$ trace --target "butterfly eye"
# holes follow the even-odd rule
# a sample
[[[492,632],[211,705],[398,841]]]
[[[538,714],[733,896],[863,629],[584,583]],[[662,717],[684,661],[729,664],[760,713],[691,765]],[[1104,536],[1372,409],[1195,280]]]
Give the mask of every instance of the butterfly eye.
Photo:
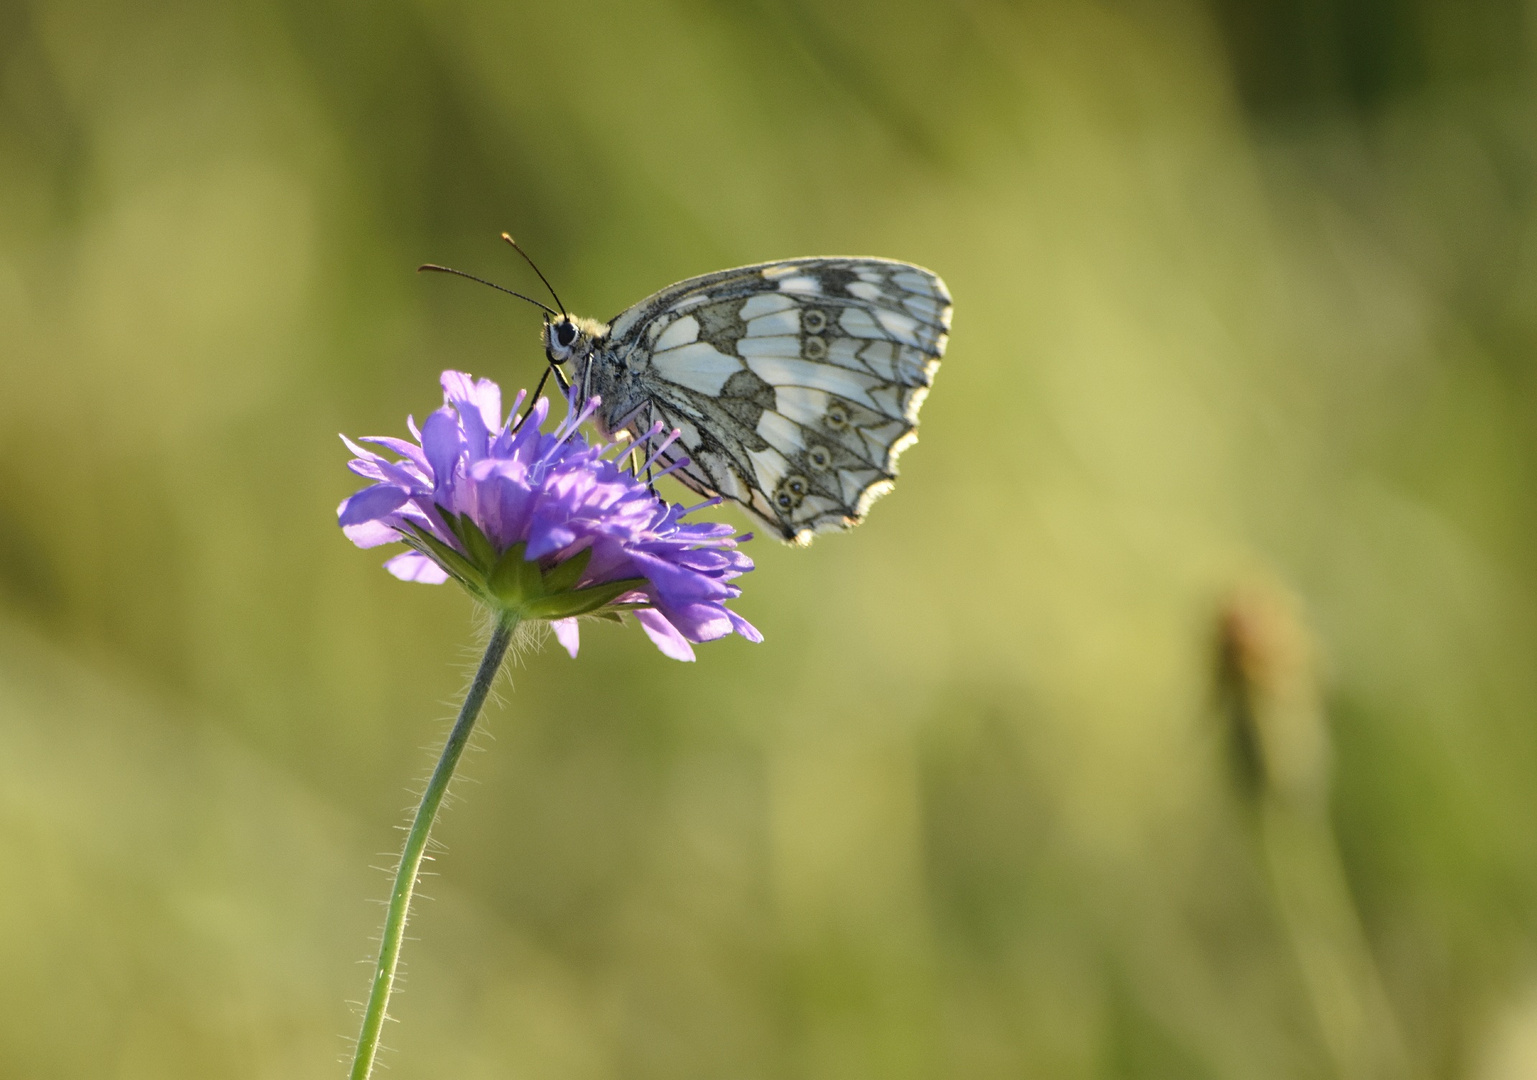
[[[840,403],[835,403],[827,409],[824,419],[828,427],[834,430],[842,430],[847,427],[850,419],[847,408]]]
[[[802,316],[802,326],[805,332],[812,334],[819,334],[826,329],[828,320],[826,314],[818,309],[807,309]]]
[[[569,348],[576,338],[577,334],[576,328],[570,321],[563,321],[556,324],[554,330],[554,336],[557,344],[563,348]]]
[[[831,465],[831,455],[827,448],[822,446],[814,446],[809,449],[807,457],[812,467],[818,470],[826,470]]]

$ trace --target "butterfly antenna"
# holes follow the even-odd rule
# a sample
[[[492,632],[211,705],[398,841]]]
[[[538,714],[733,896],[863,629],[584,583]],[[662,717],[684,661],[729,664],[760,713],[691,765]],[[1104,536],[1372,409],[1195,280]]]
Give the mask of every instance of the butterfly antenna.
[[[561,312],[562,316],[567,316],[567,310],[556,292],[531,258],[506,231],[500,235],[531,267],[550,292]]]
[[[528,302],[550,314],[564,318],[566,314],[562,311],[557,311],[542,303],[515,291],[460,270],[435,264],[423,264],[417,268],[419,272],[428,271],[446,273],[462,277],[474,281]]]

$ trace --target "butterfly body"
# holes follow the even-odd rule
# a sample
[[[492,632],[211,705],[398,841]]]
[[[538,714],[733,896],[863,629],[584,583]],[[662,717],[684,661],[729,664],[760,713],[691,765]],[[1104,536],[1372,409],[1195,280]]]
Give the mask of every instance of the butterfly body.
[[[595,396],[602,399],[594,418],[605,435],[626,429],[640,436],[658,422],[681,436],[660,454],[659,464],[679,466],[672,474],[694,490],[736,501],[783,540],[805,544],[816,533],[859,523],[873,501],[892,487],[898,455],[916,439],[917,415],[947,343],[951,310],[949,293],[937,275],[911,264],[872,258],[805,258],[740,267],[682,281],[640,302],[607,324],[564,316],[546,323],[544,337],[549,358],[568,372],[574,408]]]

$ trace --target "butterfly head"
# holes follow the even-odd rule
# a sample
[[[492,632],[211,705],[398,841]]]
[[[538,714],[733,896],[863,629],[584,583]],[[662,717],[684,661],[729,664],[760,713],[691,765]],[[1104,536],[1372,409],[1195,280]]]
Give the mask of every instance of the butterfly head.
[[[592,351],[594,344],[607,336],[608,326],[593,320],[564,314],[559,316],[547,318],[544,324],[542,337],[548,358],[553,364],[562,365],[569,360],[581,361]]]

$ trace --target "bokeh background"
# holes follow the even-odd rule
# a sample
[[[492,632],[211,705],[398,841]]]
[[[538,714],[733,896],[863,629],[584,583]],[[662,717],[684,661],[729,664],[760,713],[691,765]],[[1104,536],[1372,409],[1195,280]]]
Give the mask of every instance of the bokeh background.
[[[397,583],[335,529],[335,506],[355,485],[336,434],[395,433],[433,407],[444,366],[529,386],[540,371],[536,312],[468,283],[412,273],[431,259],[538,291],[497,232],[518,235],[576,311],[605,318],[672,280],[730,265],[801,254],[876,253],[934,267],[956,295],[955,333],[900,484],[859,530],[792,551],[760,540],[740,608],[767,637],[705,646],[694,666],[663,660],[636,629],[592,628],[576,663],[553,647],[522,658],[469,761],[415,922],[385,1059],[391,1078],[1474,1078],[1537,1077],[1537,69],[1537,9],[1522,0],[846,0],[469,2],[0,0],[0,1076],[21,1080],[340,1077],[399,831],[476,656],[476,619],[456,590]]]

